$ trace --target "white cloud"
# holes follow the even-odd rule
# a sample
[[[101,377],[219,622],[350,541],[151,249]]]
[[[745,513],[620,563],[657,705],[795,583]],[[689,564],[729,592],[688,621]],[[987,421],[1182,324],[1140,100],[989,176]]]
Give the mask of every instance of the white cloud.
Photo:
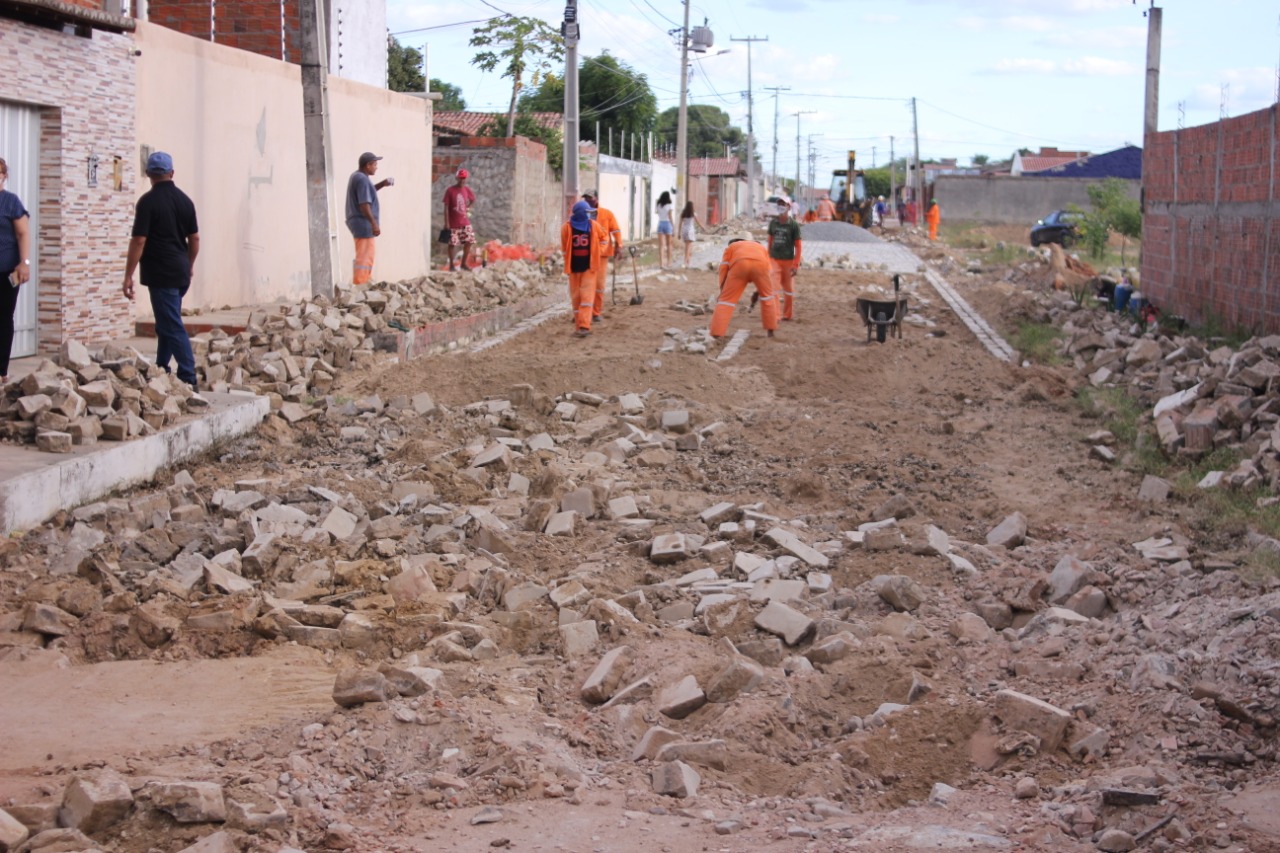
[[[1050,33],[1039,39],[1038,43],[1045,46],[1078,49],[1083,45],[1093,50],[1120,50],[1129,51],[1145,49],[1147,35],[1145,27],[1112,27],[1108,28],[1087,30],[1063,30]]]
[[[1039,16],[1013,16],[997,20],[996,24],[1005,29],[1020,31],[1049,32],[1060,25],[1047,18]]]
[[[1056,63],[1049,60],[1018,58],[1000,60],[986,68],[986,73],[1006,75],[1033,74],[1039,74],[1043,75],[1056,73],[1057,69]]]
[[[1091,56],[1087,56],[1076,59],[1068,60],[1061,65],[1064,73],[1076,76],[1131,76],[1140,73],[1139,66],[1133,63]]]
[[[1189,110],[1203,110],[1218,113],[1225,95],[1227,116],[1236,116],[1263,108],[1274,102],[1276,81],[1274,69],[1265,68],[1245,68],[1241,69],[1222,69],[1217,83],[1199,85],[1194,87],[1189,97],[1176,99],[1186,101]],[[1228,86],[1224,94],[1223,84]]]

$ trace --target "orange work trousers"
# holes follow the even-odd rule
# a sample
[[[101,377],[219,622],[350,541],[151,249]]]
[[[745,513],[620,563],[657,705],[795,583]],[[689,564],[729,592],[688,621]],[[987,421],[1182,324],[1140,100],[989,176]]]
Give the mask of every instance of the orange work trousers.
[[[596,290],[596,269],[590,269],[584,272],[568,274],[570,299],[576,328],[590,330],[594,307]]]
[[[930,240],[936,241],[938,232],[939,223],[935,222],[928,222],[928,234]]]
[[[733,313],[748,284],[754,285],[760,294],[759,304],[763,328],[767,331],[775,331],[778,326],[778,307],[768,266],[764,261],[740,260],[731,267],[719,295],[710,325],[710,334],[716,338],[726,334]]]
[[[596,289],[593,306],[593,317],[599,318],[602,314],[609,270],[612,257],[603,257],[598,259],[598,267],[594,270]]]
[[[795,293],[794,260],[782,260],[771,258],[772,278],[775,288],[775,292],[779,295],[781,302],[781,320],[793,320]]]
[[[355,238],[355,255],[353,263],[353,285],[363,285],[370,282],[375,258],[375,238]]]

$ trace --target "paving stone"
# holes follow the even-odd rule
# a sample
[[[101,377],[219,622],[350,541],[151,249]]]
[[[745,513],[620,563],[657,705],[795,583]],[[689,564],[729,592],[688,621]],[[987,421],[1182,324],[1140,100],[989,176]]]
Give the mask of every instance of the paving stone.
[[[4,809],[0,809],[0,853],[12,853],[27,840],[30,834],[28,827]]]
[[[72,614],[52,605],[38,602],[31,602],[23,609],[22,629],[26,631],[36,633],[50,637],[61,637],[71,633],[79,626],[79,620]]]
[[[699,519],[709,527],[716,527],[722,524],[734,521],[738,514],[738,508],[736,504],[729,502],[720,502],[699,513]]]
[[[588,602],[592,597],[591,592],[580,582],[576,580],[571,580],[554,587],[549,593],[549,597],[553,604],[559,609],[576,606]]]
[[[815,628],[815,622],[807,616],[778,601],[772,601],[755,617],[754,624],[762,630],[780,636],[787,645],[795,646],[812,634]]]
[[[619,396],[619,404],[622,414],[627,415],[637,415],[643,413],[645,406],[642,398],[638,394],[632,393],[626,393]]]
[[[320,526],[322,530],[326,531],[338,541],[345,541],[355,533],[358,521],[357,517],[341,507],[335,506],[330,511]]]
[[[683,621],[691,619],[695,616],[695,610],[694,606],[691,602],[681,601],[672,604],[658,610],[656,614],[657,618],[661,621],[669,624]]]
[[[222,785],[213,782],[181,781],[155,783],[147,786],[146,793],[155,807],[171,816],[177,823],[220,823],[226,820],[227,812]]]
[[[391,595],[397,606],[403,606],[427,600],[438,591],[430,572],[424,565],[407,565],[396,575],[390,578],[385,585],[386,592]]]
[[[655,793],[678,798],[687,798],[696,797],[700,778],[693,768],[680,761],[673,761],[660,764],[653,769],[651,777],[652,787]]]
[[[1094,586],[1085,586],[1067,599],[1063,606],[1088,619],[1102,618],[1108,605],[1108,598],[1104,591]]]
[[[1138,500],[1150,503],[1163,503],[1167,501],[1172,485],[1164,479],[1151,475],[1144,475],[1138,494]]]
[[[372,669],[349,668],[340,671],[336,679],[332,694],[335,703],[343,707],[351,707],[372,702],[385,702],[397,693],[385,676],[379,671]]]
[[[623,496],[609,501],[608,506],[610,518],[616,520],[622,519],[635,518],[640,516],[640,511],[634,498],[630,496]]]
[[[729,702],[738,694],[752,691],[760,684],[764,675],[762,667],[755,661],[746,657],[735,655],[724,668],[711,679],[705,692],[706,701],[720,703]]]
[[[693,675],[687,675],[679,681],[665,688],[659,693],[657,701],[658,710],[664,715],[673,719],[683,719],[706,704],[708,698]]]
[[[661,565],[680,561],[688,557],[688,541],[683,533],[673,533],[658,536],[654,538],[650,546],[649,558],[651,562]]]
[[[820,569],[827,569],[830,563],[829,558],[803,542],[793,533],[782,528],[774,527],[764,534],[764,538],[813,567]]]
[[[599,639],[596,622],[592,620],[583,620],[558,627],[565,655],[569,660],[584,657],[594,651]]]
[[[728,754],[727,744],[724,740],[714,739],[706,741],[688,741],[680,740],[665,744],[658,751],[654,759],[662,763],[678,761],[722,771],[727,768]]]
[[[1071,554],[1063,556],[1055,566],[1048,579],[1048,598],[1051,603],[1059,604],[1065,601],[1085,584],[1091,570],[1090,564],[1081,561]]]
[[[585,680],[580,690],[580,697],[588,703],[600,704],[610,699],[623,679],[634,653],[629,646],[620,646],[605,654]]]
[[[39,430],[36,435],[36,445],[38,449],[45,452],[60,453],[70,453],[73,446],[73,438],[70,432],[50,430]]]
[[[418,696],[436,690],[441,683],[444,675],[443,671],[434,668],[407,664],[395,663],[384,663],[379,666],[379,671],[386,679],[390,687],[401,696],[409,697]]]
[[[815,643],[804,655],[813,663],[819,665],[827,665],[838,661],[848,656],[862,647],[861,641],[848,632],[840,632]]]
[[[898,493],[878,506],[872,513],[872,518],[877,521],[881,521],[889,519],[902,519],[910,517],[916,514],[916,509],[908,497]]]
[[[1005,689],[997,692],[995,698],[995,713],[1007,729],[1028,732],[1039,738],[1041,743],[1041,752],[1047,755],[1055,752],[1062,743],[1068,726],[1072,719],[1069,713],[1037,698],[1013,690]]]
[[[204,837],[194,844],[182,849],[177,853],[237,853],[239,848],[231,834],[225,831],[221,830]]]
[[[560,508],[562,512],[577,512],[585,519],[590,519],[596,515],[594,494],[589,487],[583,487],[567,493],[561,499],[561,504]]]
[[[661,413],[661,428],[666,431],[676,433],[686,433],[690,430],[691,424],[690,415],[687,410],[668,410]]]
[[[548,588],[535,583],[529,582],[519,585],[505,592],[503,599],[504,608],[509,611],[516,611],[530,608],[548,595]]]
[[[924,590],[914,581],[910,578],[902,575],[879,575],[872,579],[871,584],[872,589],[887,603],[897,611],[914,611],[923,603],[925,596]]]
[[[1016,512],[1008,516],[987,534],[986,539],[987,546],[1002,547],[1011,550],[1023,544],[1027,533],[1027,518],[1020,512]]]
[[[99,833],[122,820],[129,814],[134,802],[130,788],[124,777],[109,768],[76,774],[66,787],[58,819],[62,826],[90,834]]]
[[[574,512],[556,512],[547,520],[544,531],[545,535],[556,537],[571,537],[576,534],[577,520],[580,516]]]
[[[878,552],[896,550],[902,547],[905,540],[900,530],[895,526],[876,528],[863,532],[862,546],[865,550]]]
[[[644,759],[653,760],[661,749],[668,744],[679,742],[683,740],[683,735],[661,726],[653,726],[648,729],[638,742],[632,752],[631,761],[638,761]]]
[[[980,644],[990,641],[994,636],[994,632],[991,626],[980,616],[974,613],[960,613],[950,624],[947,632],[962,644]]]

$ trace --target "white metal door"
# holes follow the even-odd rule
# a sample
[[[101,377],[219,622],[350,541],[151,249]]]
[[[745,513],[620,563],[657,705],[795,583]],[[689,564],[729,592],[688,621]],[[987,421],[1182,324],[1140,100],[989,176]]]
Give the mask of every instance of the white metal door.
[[[20,291],[15,314],[15,337],[11,353],[12,358],[34,355],[37,350],[36,284],[38,280],[38,235],[39,109],[28,106],[0,100],[0,155],[7,163],[9,175],[6,189],[18,195],[30,215],[29,223],[31,272],[30,280]]]

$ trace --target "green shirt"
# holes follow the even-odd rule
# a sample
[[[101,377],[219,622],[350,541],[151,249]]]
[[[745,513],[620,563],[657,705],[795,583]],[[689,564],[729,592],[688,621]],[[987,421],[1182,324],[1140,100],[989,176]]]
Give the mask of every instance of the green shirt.
[[[774,218],[768,226],[769,244],[769,256],[774,259],[785,260],[794,260],[796,256],[796,244],[801,238],[801,228],[794,218],[789,218],[785,223],[778,218]]]

